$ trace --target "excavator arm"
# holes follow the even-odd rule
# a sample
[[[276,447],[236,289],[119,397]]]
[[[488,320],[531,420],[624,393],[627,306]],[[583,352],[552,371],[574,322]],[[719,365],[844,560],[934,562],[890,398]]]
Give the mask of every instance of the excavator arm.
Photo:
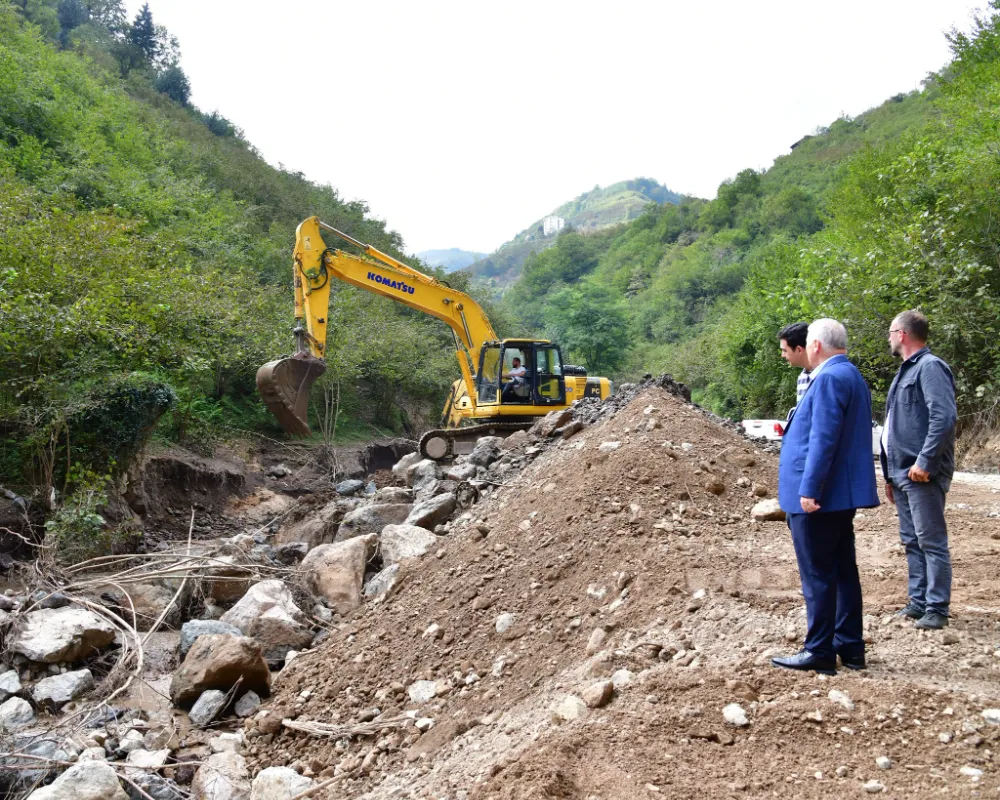
[[[330,280],[334,278],[391,299],[440,319],[452,328],[460,368],[467,387],[473,386],[482,348],[486,343],[495,343],[498,338],[483,310],[472,298],[372,247],[356,240],[312,216],[298,226],[293,259],[297,352],[293,357],[270,362],[259,369],[257,376],[258,388],[265,402],[287,432],[296,435],[308,435],[308,391],[325,369]],[[366,257],[328,248],[322,236],[324,230],[360,249]],[[470,400],[475,405],[475,397],[470,393]]]

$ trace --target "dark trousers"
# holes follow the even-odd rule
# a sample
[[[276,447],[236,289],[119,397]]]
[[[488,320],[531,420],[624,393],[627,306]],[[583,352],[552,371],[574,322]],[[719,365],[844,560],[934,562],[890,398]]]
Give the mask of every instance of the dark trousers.
[[[920,483],[908,480],[893,486],[899,522],[901,540],[905,547],[909,572],[908,591],[910,602],[919,609],[936,612],[944,616],[949,616],[952,574],[947,528],[945,520],[945,492],[936,481]]]
[[[817,657],[833,661],[837,655],[855,657],[864,655],[862,623],[862,594],[856,561],[853,522],[855,509],[836,512],[788,515],[788,523],[794,544],[807,611],[808,629],[804,647]]]

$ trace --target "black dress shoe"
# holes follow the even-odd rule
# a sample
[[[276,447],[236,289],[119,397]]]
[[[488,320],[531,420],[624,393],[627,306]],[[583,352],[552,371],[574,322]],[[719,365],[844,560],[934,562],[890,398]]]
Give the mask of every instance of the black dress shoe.
[[[866,669],[866,659],[864,654],[857,656],[848,656],[840,655],[840,660],[843,667],[853,670],[861,670]]]
[[[821,674],[836,675],[836,662],[819,658],[807,650],[802,650],[796,655],[772,659],[772,665],[782,668],[805,671],[814,671]]]

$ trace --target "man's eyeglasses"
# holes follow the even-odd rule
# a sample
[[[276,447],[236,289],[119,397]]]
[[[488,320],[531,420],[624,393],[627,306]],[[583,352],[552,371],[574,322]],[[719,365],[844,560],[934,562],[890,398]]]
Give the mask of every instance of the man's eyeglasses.
[[[891,329],[887,332],[890,334],[895,333],[906,333],[908,332],[904,329]]]

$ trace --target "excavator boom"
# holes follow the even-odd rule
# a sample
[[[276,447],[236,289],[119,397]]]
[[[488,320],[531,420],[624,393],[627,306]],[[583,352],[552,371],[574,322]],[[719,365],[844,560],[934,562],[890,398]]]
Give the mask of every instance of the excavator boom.
[[[391,299],[436,317],[450,326],[455,336],[457,355],[466,386],[471,386],[482,346],[497,341],[497,336],[483,310],[472,298],[372,247],[356,240],[312,216],[298,226],[293,260],[296,328],[296,355],[264,364],[257,372],[257,386],[262,398],[287,433],[297,436],[309,436],[308,413],[309,390],[325,369],[326,334],[329,312],[330,279],[334,278]],[[320,234],[327,231],[360,249],[368,258],[328,248]]]

